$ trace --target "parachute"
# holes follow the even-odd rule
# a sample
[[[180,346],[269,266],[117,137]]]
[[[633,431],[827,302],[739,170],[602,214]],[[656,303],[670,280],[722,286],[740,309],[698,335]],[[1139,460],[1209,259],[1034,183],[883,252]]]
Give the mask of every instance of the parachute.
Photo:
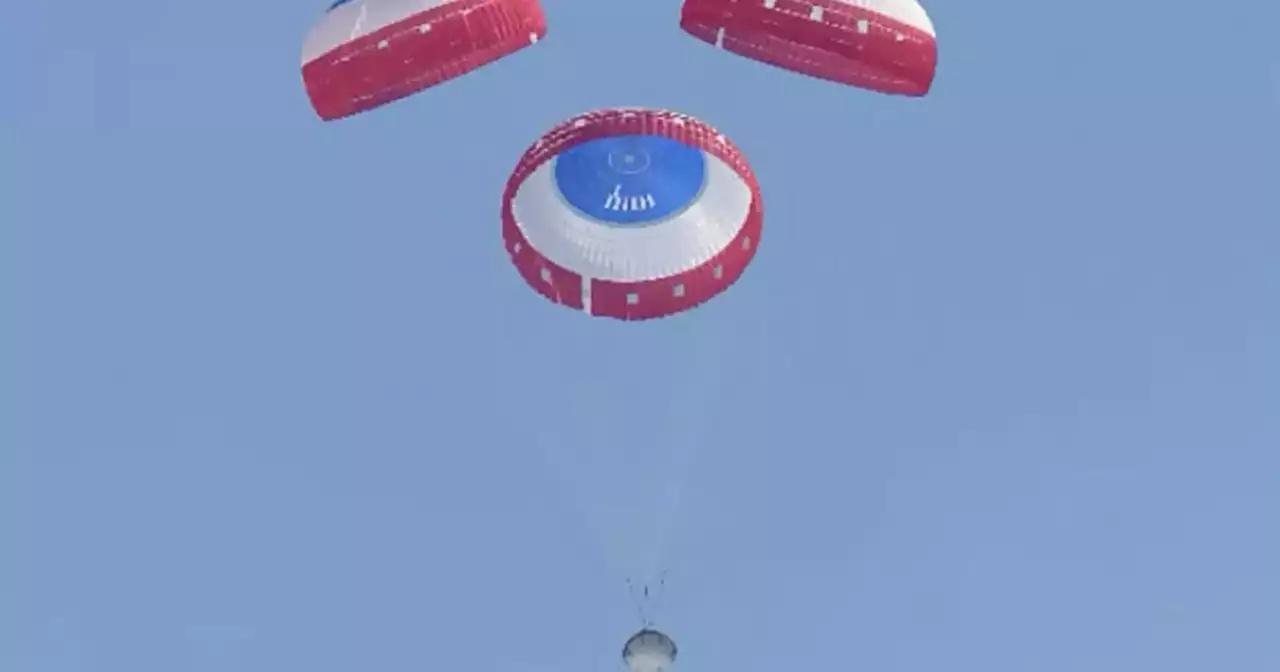
[[[546,22],[537,0],[338,0],[317,20],[304,41],[302,52],[302,78],[313,107],[322,120],[333,120],[366,111],[462,75],[537,42],[546,35]]]
[[[683,0],[680,23],[683,30],[698,39],[737,54],[792,71],[883,93],[922,97],[929,91],[936,71],[937,49],[934,27],[924,8],[914,0]]]
[[[502,232],[509,257],[529,285],[551,301],[594,315],[633,321],[666,316],[697,306],[720,293],[737,280],[754,255],[762,230],[762,202],[755,176],[737,148],[714,128],[689,116],[665,110],[638,108],[611,108],[584,113],[559,124],[527,149],[509,180],[502,201]]]

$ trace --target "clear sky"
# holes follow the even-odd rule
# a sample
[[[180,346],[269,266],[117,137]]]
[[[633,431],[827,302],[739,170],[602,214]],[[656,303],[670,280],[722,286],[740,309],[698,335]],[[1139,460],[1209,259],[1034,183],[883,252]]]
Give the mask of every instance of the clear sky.
[[[788,74],[713,50],[678,31],[676,0],[544,0],[551,28],[544,43],[471,76],[365,116],[325,125],[310,112],[297,72],[301,36],[326,2],[15,3],[3,21],[3,98],[4,405],[0,476],[0,670],[19,672],[496,672],[605,672],[637,623],[623,583],[626,563],[665,540],[668,593],[658,621],[680,643],[685,672],[809,670],[828,672],[1183,672],[1280,670],[1280,79],[1275,4],[1011,2],[929,2],[942,45],[935,90],[922,101],[884,97]],[[504,179],[527,144],[560,119],[593,107],[638,104],[680,109],[716,125],[743,148],[763,184],[766,218],[760,253],[739,284],[704,309],[653,324],[592,320],[537,297],[512,270],[499,240],[498,202]]]

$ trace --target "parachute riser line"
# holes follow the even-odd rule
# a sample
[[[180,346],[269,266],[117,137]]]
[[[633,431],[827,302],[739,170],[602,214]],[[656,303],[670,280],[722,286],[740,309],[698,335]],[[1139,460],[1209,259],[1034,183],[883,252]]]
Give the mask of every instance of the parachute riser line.
[[[664,568],[659,574],[655,582],[637,583],[631,579],[627,580],[628,590],[642,627],[648,630],[654,623],[654,617],[659,609],[665,592],[665,581],[666,571]]]

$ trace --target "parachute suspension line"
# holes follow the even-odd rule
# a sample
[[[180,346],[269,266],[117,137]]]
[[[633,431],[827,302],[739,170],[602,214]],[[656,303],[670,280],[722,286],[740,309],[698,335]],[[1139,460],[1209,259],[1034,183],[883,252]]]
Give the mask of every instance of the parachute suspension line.
[[[659,573],[657,585],[654,587],[652,599],[652,610],[656,613],[660,611],[663,605],[663,599],[665,595],[665,583],[667,570],[665,568]]]
[[[636,585],[631,579],[627,579],[628,590],[634,607],[643,629],[648,627],[650,623],[642,596],[637,593]]]
[[[642,584],[638,584],[631,579],[627,579],[628,589],[634,606],[643,629],[651,628],[654,624],[654,617],[661,606],[663,597],[665,593],[665,583],[666,571],[664,568],[659,574],[655,583],[646,582]]]
[[[665,457],[667,477],[662,484],[663,492],[652,505],[657,533],[654,562],[645,570],[664,574],[683,524],[689,483],[708,434],[704,412],[714,398],[715,372],[718,365],[715,335],[708,316],[701,313],[684,316],[681,331],[683,348],[676,358],[684,361],[678,373],[680,380],[676,403],[668,423],[669,439]]]

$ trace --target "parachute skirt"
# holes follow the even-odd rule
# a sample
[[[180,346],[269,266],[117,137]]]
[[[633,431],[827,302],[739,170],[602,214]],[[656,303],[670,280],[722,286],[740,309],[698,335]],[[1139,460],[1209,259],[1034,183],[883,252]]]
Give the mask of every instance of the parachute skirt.
[[[358,0],[335,3],[313,26],[303,45],[302,75],[306,91],[317,114],[327,121],[349,116],[386,104],[465,74],[541,40],[547,32],[546,20],[537,0]]]
[[[755,254],[762,230],[763,210],[757,179],[737,147],[714,128],[692,117],[671,111],[636,108],[613,108],[588,112],[561,123],[528,148],[516,166],[503,194],[501,215],[504,244],[514,265],[529,286],[551,301],[593,315],[629,321],[662,317],[693,308],[724,291],[739,278]],[[659,204],[646,211],[645,196],[620,199],[610,214],[597,208],[602,199],[573,201],[587,181],[595,197],[610,193],[615,154],[585,164],[571,160],[575,151],[589,152],[591,144],[616,140],[650,148],[665,143],[676,147],[665,154],[670,170],[653,178]],[[562,160],[579,172],[566,184],[560,172]],[[680,152],[697,154],[695,169],[681,172],[690,162]],[[663,197],[680,205],[679,209],[662,207]]]
[[[680,27],[695,38],[731,52],[798,73],[889,94],[923,96],[930,90],[936,69],[937,49],[934,28],[925,10],[914,0],[683,0]]]

